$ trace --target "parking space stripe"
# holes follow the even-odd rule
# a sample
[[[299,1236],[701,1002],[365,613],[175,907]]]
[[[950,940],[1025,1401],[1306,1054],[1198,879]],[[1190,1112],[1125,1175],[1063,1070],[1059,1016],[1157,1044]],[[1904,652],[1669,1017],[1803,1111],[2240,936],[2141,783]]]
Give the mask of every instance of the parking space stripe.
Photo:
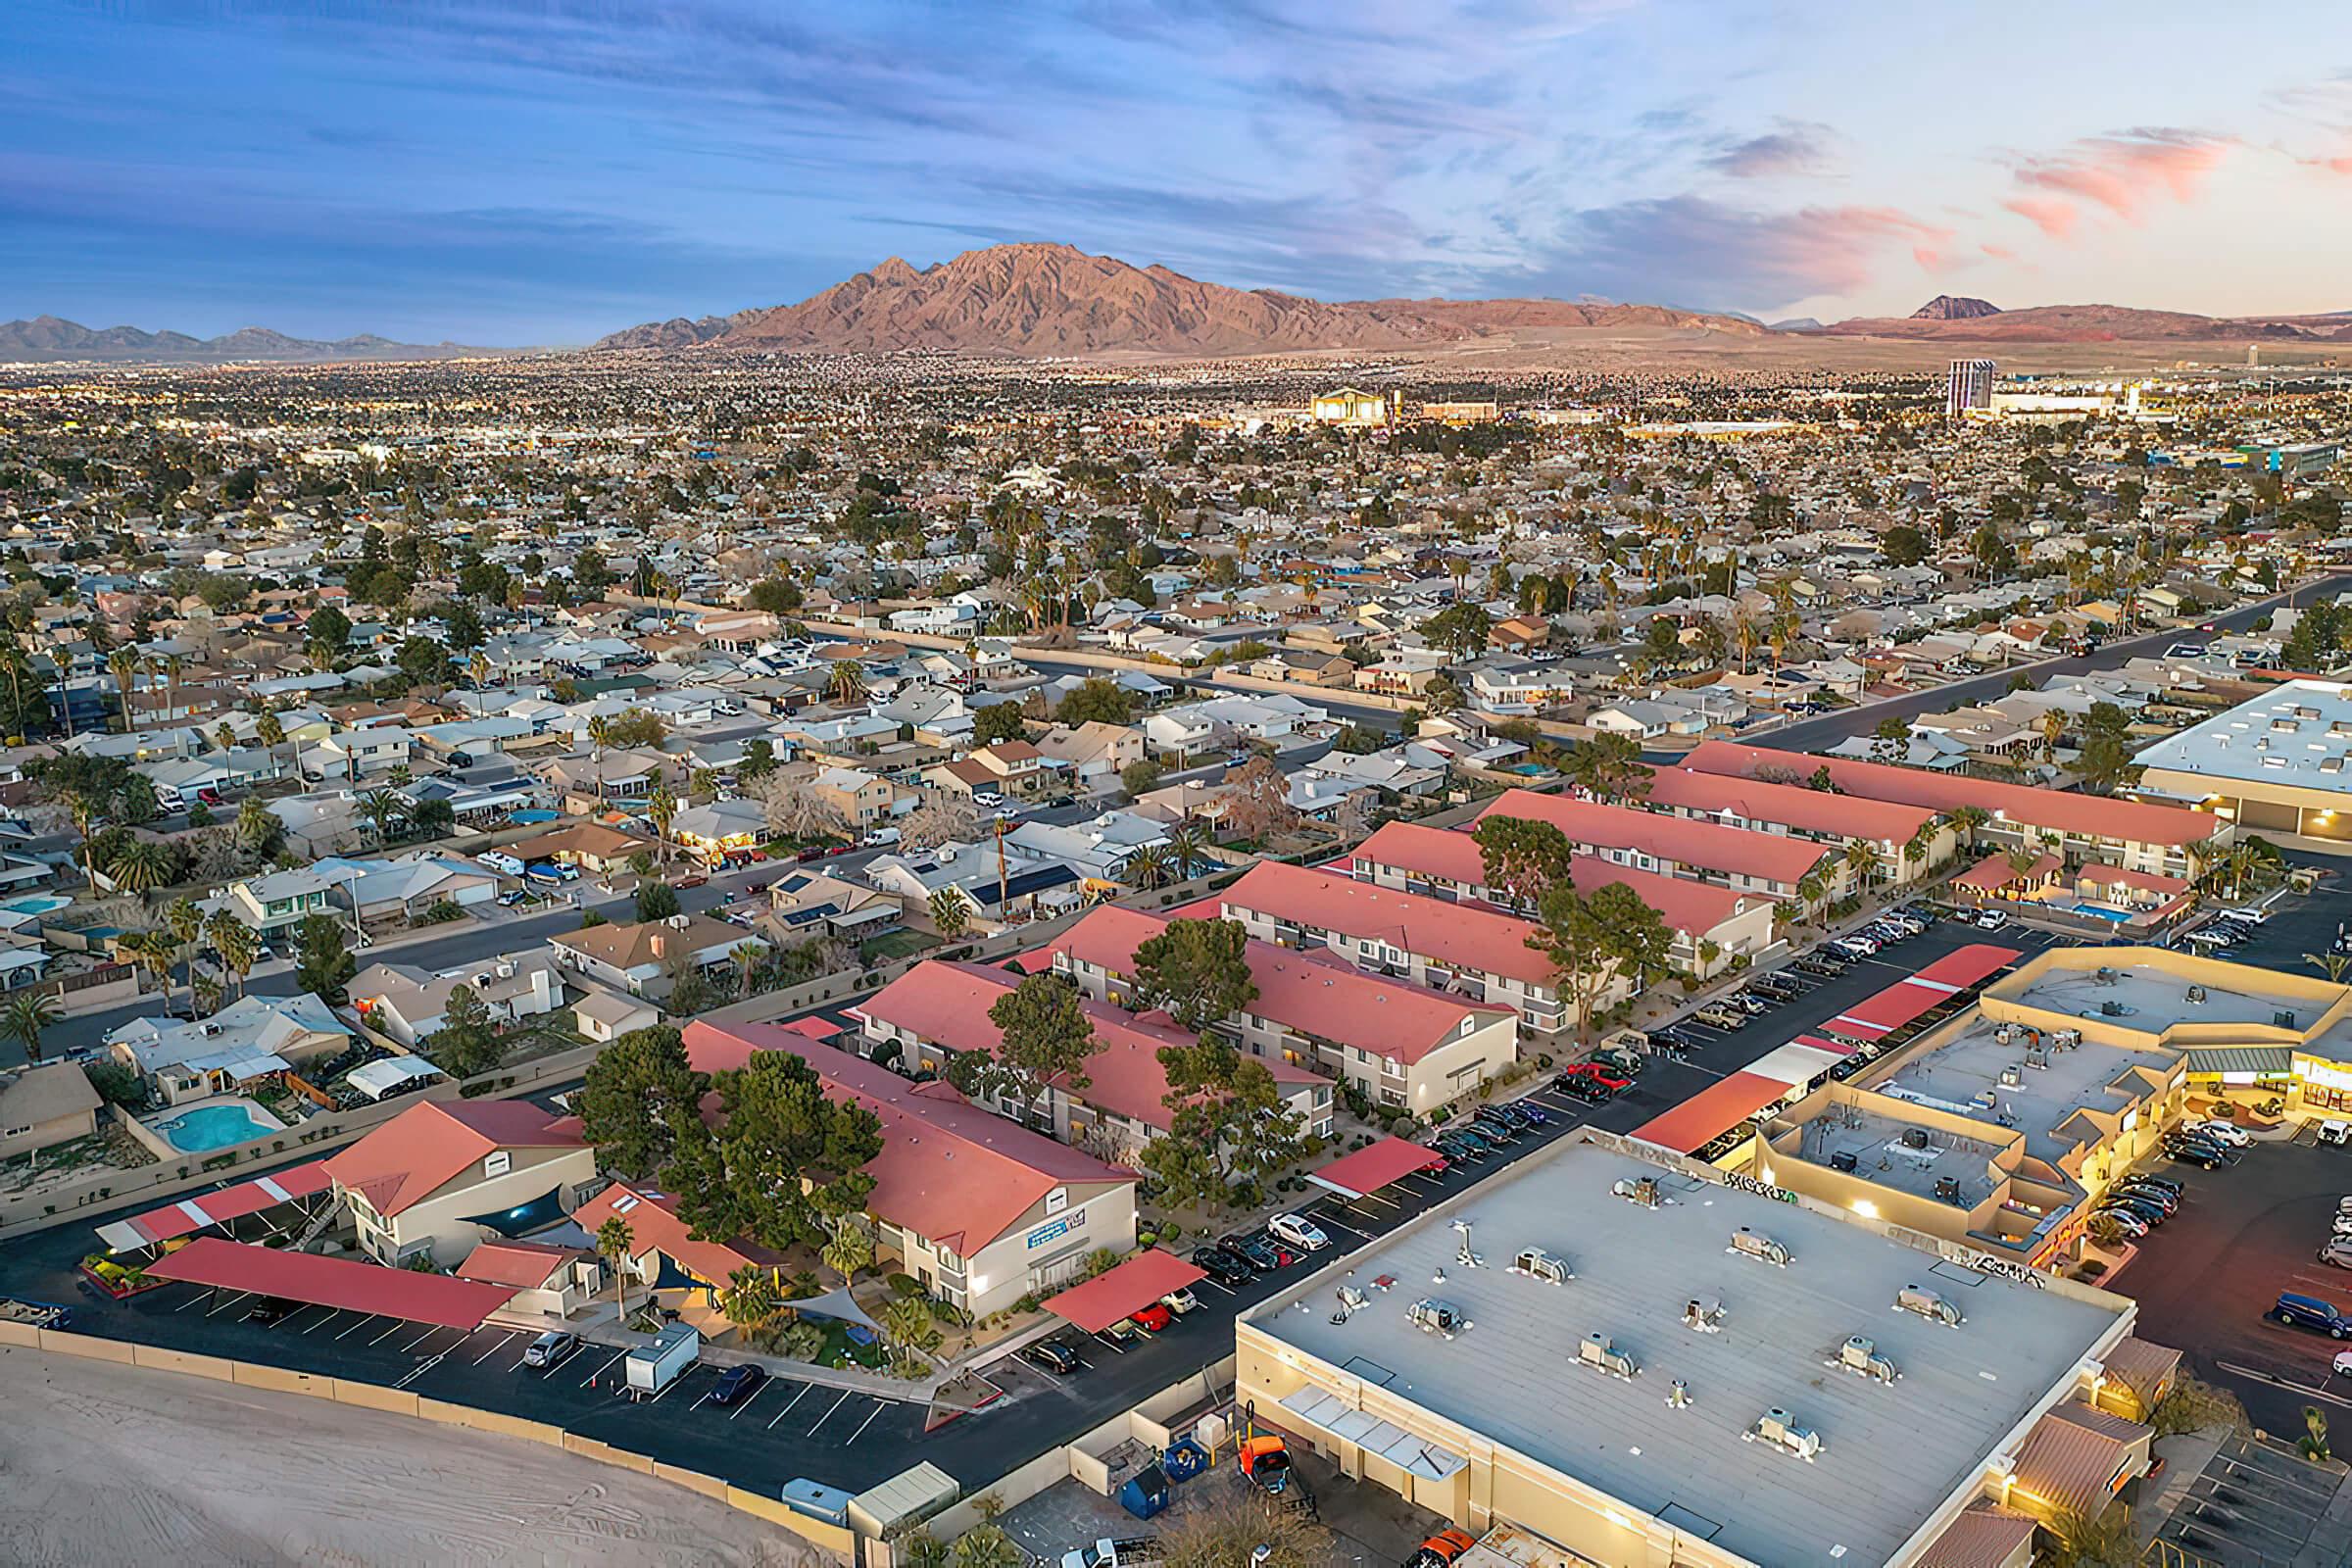
[[[439,1332],[439,1326],[427,1329],[414,1340],[401,1347],[404,1353],[412,1351],[434,1334]]]
[[[580,1384],[581,1388],[588,1388],[601,1381],[604,1375],[624,1358],[627,1352],[623,1349],[617,1352]]]
[[[411,1325],[405,1319],[393,1318],[386,1329],[368,1342],[370,1346],[378,1344],[383,1340]]]
[[[306,1335],[341,1316],[341,1309],[327,1309],[322,1316],[313,1320],[310,1324],[298,1331],[301,1334]],[[289,1317],[288,1322],[293,1321]]]
[[[518,1331],[508,1331],[506,1335],[483,1352],[481,1356],[475,1358],[472,1364],[479,1365],[510,1343]]]
[[[340,1340],[372,1322],[375,1315],[371,1313],[357,1319],[353,1324],[337,1333],[333,1338]]]
[[[243,1291],[237,1291],[223,1298],[218,1304],[208,1309],[205,1315],[209,1317],[216,1314],[229,1306],[250,1297],[252,1293]]]
[[[881,1413],[884,1406],[883,1401],[877,1400],[875,1408],[849,1438],[846,1442],[854,1444],[871,1422]]]
[[[737,1419],[776,1380],[772,1378],[766,1378],[730,1413],[729,1420]]]
[[[835,1401],[817,1420],[809,1430],[808,1435],[813,1437],[815,1433],[830,1417],[850,1396],[850,1391],[844,1390]]]
[[[186,1299],[172,1309],[174,1313],[183,1311],[201,1301],[209,1300],[219,1293],[207,1287],[192,1290]]]
[[[793,1397],[767,1424],[770,1431],[808,1394],[812,1385],[801,1384]]]

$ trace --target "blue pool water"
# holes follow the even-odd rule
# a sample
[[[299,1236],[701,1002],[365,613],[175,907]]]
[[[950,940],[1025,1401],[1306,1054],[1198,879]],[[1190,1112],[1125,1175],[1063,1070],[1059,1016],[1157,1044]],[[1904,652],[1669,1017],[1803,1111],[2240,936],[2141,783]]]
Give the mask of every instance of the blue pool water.
[[[155,1124],[155,1128],[176,1149],[185,1152],[207,1152],[241,1144],[279,1130],[275,1125],[257,1119],[245,1105],[232,1103],[199,1107]]]
[[[2078,904],[2073,906],[2073,912],[2102,919],[2121,924],[2132,918],[2131,911],[2090,904]]]

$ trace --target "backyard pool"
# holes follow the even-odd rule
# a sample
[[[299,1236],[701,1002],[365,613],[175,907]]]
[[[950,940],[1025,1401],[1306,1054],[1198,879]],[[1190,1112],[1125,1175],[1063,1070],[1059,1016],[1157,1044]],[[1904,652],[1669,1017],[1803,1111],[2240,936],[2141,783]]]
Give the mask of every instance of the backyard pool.
[[[244,1143],[282,1129],[284,1125],[245,1100],[225,1100],[204,1103],[147,1124],[181,1152],[204,1152]]]
[[[2082,915],[2098,918],[2121,924],[2133,918],[2133,911],[2094,904],[2077,903],[2072,907],[2072,912]]]

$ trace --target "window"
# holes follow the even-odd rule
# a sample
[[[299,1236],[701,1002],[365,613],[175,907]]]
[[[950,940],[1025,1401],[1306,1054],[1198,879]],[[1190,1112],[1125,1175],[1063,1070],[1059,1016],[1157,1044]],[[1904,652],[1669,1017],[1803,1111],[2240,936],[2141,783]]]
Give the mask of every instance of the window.
[[[483,1171],[485,1178],[501,1176],[508,1173],[512,1166],[512,1153],[506,1151],[496,1151],[487,1155],[484,1160]]]

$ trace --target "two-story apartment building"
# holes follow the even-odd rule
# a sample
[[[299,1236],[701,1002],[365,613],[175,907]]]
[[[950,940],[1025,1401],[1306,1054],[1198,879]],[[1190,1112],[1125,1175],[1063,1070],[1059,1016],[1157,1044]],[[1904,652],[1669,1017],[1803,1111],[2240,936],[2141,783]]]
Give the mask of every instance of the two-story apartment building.
[[[670,996],[676,974],[686,970],[714,971],[730,968],[736,949],[749,946],[764,952],[770,944],[741,927],[704,915],[683,913],[661,920],[623,924],[608,923],[559,935],[549,940],[560,961],[595,982],[626,994],[660,1002]]]
[[[1034,743],[1037,750],[1049,760],[1062,765],[1078,793],[1096,795],[1116,794],[1122,787],[1121,775],[1126,767],[1145,759],[1146,749],[1143,731],[1131,726],[1092,720],[1073,727],[1056,725]]]
[[[1544,822],[1560,829],[1580,855],[1591,855],[1620,866],[1671,877],[1682,877],[1788,903],[1802,903],[1798,888],[1810,878],[1823,898],[1841,887],[1846,868],[1826,847],[1812,841],[1773,835],[1598,802],[1514,789],[1485,807],[1476,820],[1502,817]]]
[[[1824,845],[1841,854],[1858,841],[1872,845],[1885,879],[1900,886],[1928,877],[1950,858],[1957,838],[1950,819],[1935,808],[1817,791],[1797,785],[1708,773],[1687,768],[1654,768],[1643,802],[1649,809],[1759,833],[1784,835]],[[1910,852],[1917,843],[1924,853]]]
[[[461,1101],[448,1102],[420,1102],[325,1161],[337,1202],[348,1211],[363,1250],[385,1265],[401,1266],[421,1255],[443,1269],[459,1264],[481,1242],[505,1233],[483,1216],[547,1223],[559,1220],[600,1188],[594,1149],[583,1140],[575,1120],[560,1119],[528,1101]]]

